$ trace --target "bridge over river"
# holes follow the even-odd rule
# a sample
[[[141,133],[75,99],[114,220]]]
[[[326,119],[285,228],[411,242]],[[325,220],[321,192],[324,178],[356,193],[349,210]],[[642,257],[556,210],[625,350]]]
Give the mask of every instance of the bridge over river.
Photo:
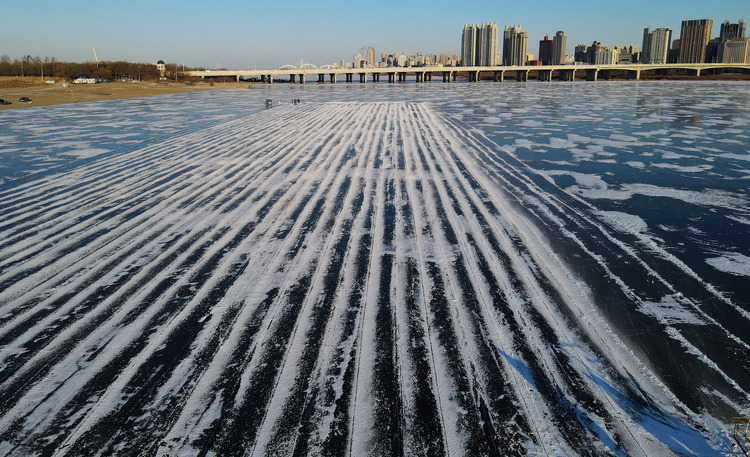
[[[654,71],[662,75],[667,75],[674,71],[686,71],[688,75],[699,76],[703,74],[719,74],[727,70],[739,70],[744,74],[750,74],[750,63],[706,63],[704,64],[642,64],[620,65],[574,65],[522,66],[425,67],[348,68],[344,69],[324,68],[294,68],[289,66],[276,69],[238,70],[217,70],[187,71],[188,75],[204,78],[230,77],[238,80],[252,78],[256,78],[265,83],[272,83],[277,75],[288,75],[291,83],[306,84],[307,78],[317,76],[317,82],[324,83],[327,75],[329,83],[336,83],[343,74],[344,81],[351,83],[357,77],[360,83],[365,83],[369,80],[373,82],[380,82],[382,76],[390,83],[407,81],[407,75],[413,75],[416,82],[428,82],[441,77],[443,82],[455,82],[459,73],[468,74],[468,81],[479,82],[484,75],[492,74],[492,81],[503,81],[506,74],[510,74],[518,81],[528,81],[530,72],[535,72],[539,81],[551,81],[554,76],[563,81],[575,81],[577,72],[585,72],[585,80],[590,81],[610,78],[613,71],[626,71],[629,79],[639,79],[643,71]]]

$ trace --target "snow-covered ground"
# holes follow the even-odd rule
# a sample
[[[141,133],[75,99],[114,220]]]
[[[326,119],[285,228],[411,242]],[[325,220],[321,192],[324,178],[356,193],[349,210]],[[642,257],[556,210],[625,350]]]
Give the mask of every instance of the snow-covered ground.
[[[728,184],[746,179],[749,123],[715,115],[726,107],[698,83],[686,87],[697,93],[693,107],[678,107],[659,84],[518,84],[396,85],[287,86],[25,110],[0,118],[0,425],[0,455],[644,455],[732,455],[731,418],[750,413],[750,338],[748,240],[724,241],[750,221],[745,185]],[[621,97],[623,113],[598,113],[590,91],[601,97]],[[649,104],[645,115],[631,98],[609,92],[633,87]],[[550,105],[552,94],[566,91],[574,107]],[[281,99],[281,106],[262,110],[264,98]],[[592,121],[602,132],[585,131]]]

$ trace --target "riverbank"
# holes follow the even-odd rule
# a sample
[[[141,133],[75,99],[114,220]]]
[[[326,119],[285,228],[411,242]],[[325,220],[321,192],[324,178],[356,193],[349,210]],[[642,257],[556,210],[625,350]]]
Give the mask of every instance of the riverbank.
[[[212,86],[207,83],[190,84],[176,83],[115,82],[96,84],[65,84],[59,81],[53,84],[49,84],[37,78],[0,78],[0,98],[11,102],[11,105],[0,105],[0,110],[26,108],[34,106],[42,106],[133,98],[210,90],[219,86]],[[28,97],[33,102],[19,102],[20,97]],[[245,83],[241,87],[248,87]]]

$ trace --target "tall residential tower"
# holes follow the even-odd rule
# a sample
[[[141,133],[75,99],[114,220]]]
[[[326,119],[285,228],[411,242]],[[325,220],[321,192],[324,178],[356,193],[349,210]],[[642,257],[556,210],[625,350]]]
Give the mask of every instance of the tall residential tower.
[[[706,49],[709,42],[713,23],[712,19],[701,19],[697,20],[682,21],[680,41],[679,63],[704,63],[706,56]]]
[[[741,19],[735,24],[730,24],[728,20],[721,24],[720,29],[720,42],[728,41],[732,39],[745,39],[746,23]]]
[[[498,30],[496,23],[487,23],[480,26],[475,24],[469,25],[465,25],[462,35],[461,54],[461,64],[464,66],[494,66],[498,64],[496,56],[497,54]]]
[[[565,65],[566,55],[566,37],[563,31],[558,31],[553,38],[552,53],[552,65]]]
[[[528,40],[527,33],[522,31],[520,25],[515,25],[511,27],[505,25],[503,47],[503,65],[508,66],[521,66],[525,65],[527,58],[527,48]]]
[[[641,63],[648,64],[663,64],[668,63],[669,46],[671,42],[672,30],[665,28],[658,28],[651,32],[650,27],[644,29],[642,50],[641,57]]]
[[[541,63],[541,65],[552,65],[553,41],[548,39],[550,38],[546,34],[544,40],[541,40],[539,44],[539,60]]]

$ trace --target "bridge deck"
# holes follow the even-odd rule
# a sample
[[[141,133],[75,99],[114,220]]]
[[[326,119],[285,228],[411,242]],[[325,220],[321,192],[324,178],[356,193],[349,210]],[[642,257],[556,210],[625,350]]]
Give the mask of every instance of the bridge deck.
[[[575,71],[586,71],[588,80],[597,80],[599,73],[606,74],[614,70],[627,71],[631,79],[639,79],[641,72],[651,70],[667,72],[674,70],[684,70],[696,75],[709,71],[736,69],[750,72],[750,63],[737,63],[733,64],[721,63],[683,64],[641,64],[619,65],[561,65],[539,66],[435,67],[381,67],[337,69],[329,68],[289,68],[246,70],[216,70],[188,71],[186,74],[203,78],[210,77],[231,77],[239,80],[243,77],[257,77],[266,82],[272,82],[275,75],[289,75],[293,83],[298,77],[302,84],[307,76],[318,76],[321,83],[327,74],[333,83],[339,75],[345,75],[347,82],[352,82],[355,74],[359,76],[360,82],[366,82],[368,75],[378,82],[381,75],[388,75],[389,82],[394,82],[396,78],[404,82],[406,74],[415,75],[417,82],[431,81],[433,74],[443,74],[443,80],[453,81],[457,73],[469,73],[469,80],[478,81],[481,73],[494,73],[494,80],[503,80],[505,72],[517,72],[517,79],[527,80],[529,72],[538,72],[543,80],[550,80],[552,72],[558,72],[566,77],[560,79],[573,80]]]

